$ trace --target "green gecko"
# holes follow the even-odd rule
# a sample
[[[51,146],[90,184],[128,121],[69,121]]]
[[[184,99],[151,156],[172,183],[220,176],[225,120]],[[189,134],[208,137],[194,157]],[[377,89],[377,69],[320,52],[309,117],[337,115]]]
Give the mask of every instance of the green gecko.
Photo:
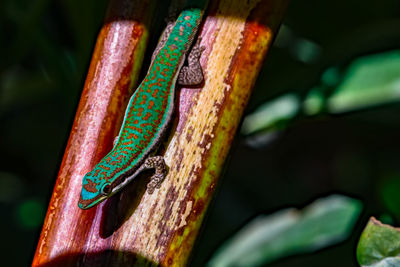
[[[191,85],[200,84],[203,80],[203,75],[199,60],[201,54],[204,49],[198,40],[187,57],[188,66],[183,66],[187,54],[194,40],[202,18],[206,4],[205,0],[196,1],[198,7],[188,7],[183,10],[175,21],[168,24],[152,57],[152,61],[146,76],[130,99],[119,134],[115,140],[113,149],[89,172],[83,177],[81,193],[78,205],[81,209],[88,209],[100,203],[122,189],[143,170],[154,168],[155,172],[147,186],[147,191],[151,194],[155,189],[159,188],[166,174],[166,166],[162,156],[153,156],[165,133],[172,116],[174,108],[176,85]]]

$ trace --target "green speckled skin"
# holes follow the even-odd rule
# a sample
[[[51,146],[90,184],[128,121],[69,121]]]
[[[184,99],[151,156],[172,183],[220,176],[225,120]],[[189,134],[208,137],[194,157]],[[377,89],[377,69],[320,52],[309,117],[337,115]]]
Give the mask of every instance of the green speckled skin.
[[[176,81],[186,56],[195,36],[203,14],[203,9],[195,8],[189,8],[181,12],[165,44],[156,54],[146,76],[130,99],[118,139],[114,147],[94,168],[83,177],[81,194],[78,205],[82,209],[86,209],[96,205],[121,189],[141,170],[140,168],[148,157],[157,147],[170,122],[174,107]]]

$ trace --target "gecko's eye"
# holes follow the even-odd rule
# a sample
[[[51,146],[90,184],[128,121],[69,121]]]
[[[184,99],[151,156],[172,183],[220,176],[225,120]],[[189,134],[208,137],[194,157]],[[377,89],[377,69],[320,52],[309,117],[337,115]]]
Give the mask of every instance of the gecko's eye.
[[[101,193],[104,195],[109,195],[111,192],[111,187],[110,183],[106,183],[106,185],[105,183],[101,189]]]

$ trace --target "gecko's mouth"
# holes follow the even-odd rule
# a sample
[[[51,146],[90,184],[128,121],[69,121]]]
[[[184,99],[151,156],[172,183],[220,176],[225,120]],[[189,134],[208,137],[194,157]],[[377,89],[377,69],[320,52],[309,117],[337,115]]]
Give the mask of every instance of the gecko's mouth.
[[[88,209],[96,205],[106,199],[107,197],[103,195],[99,195],[94,198],[90,199],[85,199],[82,197],[83,193],[81,191],[80,197],[78,203],[79,208],[84,209]]]

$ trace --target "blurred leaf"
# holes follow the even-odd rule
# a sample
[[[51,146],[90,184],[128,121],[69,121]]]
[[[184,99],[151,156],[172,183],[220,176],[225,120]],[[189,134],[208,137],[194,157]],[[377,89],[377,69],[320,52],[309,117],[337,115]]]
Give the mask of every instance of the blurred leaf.
[[[17,209],[17,215],[18,223],[24,228],[35,228],[39,227],[42,223],[44,219],[45,211],[45,207],[43,201],[41,201],[34,199],[27,199],[19,205]]]
[[[400,190],[400,178],[397,174],[393,176],[389,177],[384,180],[380,189],[381,197],[383,202],[388,209],[396,218],[400,219],[400,198],[399,194]]]
[[[292,55],[298,60],[304,63],[311,64],[316,62],[320,57],[322,53],[322,48],[317,44],[311,40],[303,38],[298,37],[291,43],[290,48]]]
[[[333,195],[316,201],[301,211],[293,208],[283,210],[271,215],[267,216],[262,215],[256,218],[248,224],[236,234],[222,245],[208,263],[208,266],[259,266],[270,262],[282,257],[298,253],[309,252],[337,243],[347,238],[351,231],[362,209],[360,201],[343,196]]]
[[[314,88],[310,90],[310,91],[304,102],[303,106],[303,110],[306,115],[314,115],[319,113],[323,110],[325,99],[324,101],[324,96],[321,91],[322,90],[318,90],[318,88]]]
[[[292,94],[288,94],[278,97],[263,104],[254,112],[246,116],[242,129],[243,134],[249,135],[261,131],[267,133],[275,129],[278,122],[289,122],[299,113],[300,109],[308,116],[316,115],[322,112],[335,113],[341,113],[375,106],[400,100],[400,50],[360,57],[352,62],[342,76],[342,74],[338,68],[334,67],[328,68],[321,76],[321,83],[310,89],[302,104],[298,95]],[[333,88],[333,93],[329,93]]]
[[[341,84],[336,89],[328,100],[328,110],[333,113],[337,113],[364,108],[371,106],[400,100],[400,50],[361,57],[352,62],[347,71]]]
[[[246,138],[245,143],[250,147],[254,149],[257,149],[262,148],[268,145],[274,141],[278,138],[279,138],[279,132],[277,131],[269,131],[265,132],[257,133]]]
[[[331,86],[329,87],[337,86],[341,81],[341,74],[339,69],[335,67],[331,67],[324,71],[324,72],[321,77],[321,83],[326,86]]]
[[[388,225],[384,225],[373,217],[372,216],[366,227],[361,235],[357,250],[357,260],[361,266],[385,267],[388,266],[400,266],[400,229],[392,227]]]
[[[251,134],[255,132],[260,130],[269,128],[278,122],[288,120],[293,118],[297,113],[299,109],[299,99],[296,95],[292,94],[288,94],[275,99],[262,105],[253,113],[247,116],[246,117],[243,123],[242,132],[245,134]]]

